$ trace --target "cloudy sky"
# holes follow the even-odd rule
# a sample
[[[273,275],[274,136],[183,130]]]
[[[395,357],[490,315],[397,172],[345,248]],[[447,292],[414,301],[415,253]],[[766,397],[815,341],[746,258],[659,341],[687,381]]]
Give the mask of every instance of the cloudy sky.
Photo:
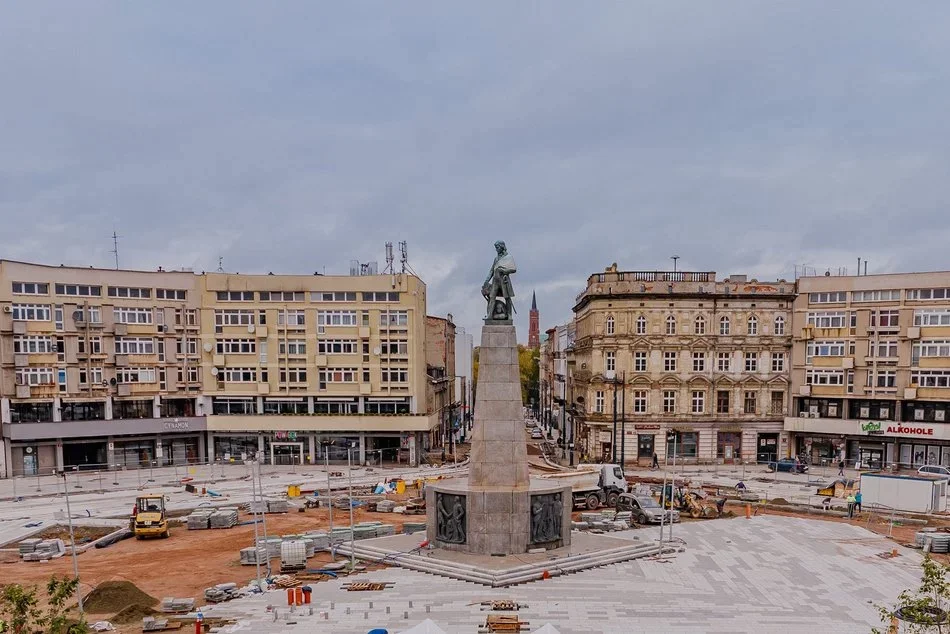
[[[520,2],[93,2],[4,2],[0,15],[0,258],[111,267],[111,232],[118,231],[123,268],[189,267],[247,272],[346,273],[351,259],[384,261],[384,242],[409,241],[409,263],[429,285],[429,313],[452,314],[475,333],[484,309],[478,289],[493,258],[492,241],[505,238],[518,263],[519,335],[525,338],[530,291],[536,288],[544,328],[565,320],[588,275],[616,261],[625,270],[667,268],[676,253],[680,268],[792,279],[796,264],[822,269],[855,266],[858,255],[870,259],[870,272],[950,268],[950,4],[943,0],[908,3],[716,1]]]

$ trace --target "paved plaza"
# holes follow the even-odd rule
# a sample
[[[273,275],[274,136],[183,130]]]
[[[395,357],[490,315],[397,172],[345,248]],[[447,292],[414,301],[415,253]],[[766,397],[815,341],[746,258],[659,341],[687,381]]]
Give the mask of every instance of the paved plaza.
[[[365,633],[380,626],[397,633],[430,618],[447,632],[475,632],[486,620],[478,602],[509,598],[528,605],[519,613],[533,631],[550,622],[562,634],[602,632],[761,632],[806,631],[865,632],[879,623],[874,604],[893,601],[900,591],[918,584],[920,553],[900,547],[898,558],[882,559],[876,555],[892,550],[894,543],[856,526],[842,523],[773,516],[677,524],[675,536],[684,542],[685,550],[663,559],[642,559],[505,589],[495,590],[471,583],[394,568],[369,573],[349,580],[392,581],[396,586],[380,592],[346,592],[338,581],[313,584],[313,616],[305,610],[291,615],[296,624],[287,623],[286,593],[273,592],[216,606],[207,614],[232,616],[241,619],[229,632],[272,634],[296,632]],[[611,534],[615,536],[644,539],[658,534],[657,527]],[[278,619],[265,611],[268,603],[277,607]]]

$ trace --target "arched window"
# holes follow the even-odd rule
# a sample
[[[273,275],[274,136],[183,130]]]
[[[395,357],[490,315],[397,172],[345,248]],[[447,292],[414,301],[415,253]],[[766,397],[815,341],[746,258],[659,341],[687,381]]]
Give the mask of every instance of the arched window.
[[[748,319],[748,328],[747,330],[749,335],[757,335],[758,331],[758,321],[756,315],[751,315]]]
[[[613,335],[615,332],[615,322],[614,317],[611,315],[606,318],[605,327],[605,331],[607,335]]]
[[[723,316],[720,320],[720,335],[730,335],[730,320],[728,316]]]
[[[666,334],[671,335],[676,334],[676,321],[675,316],[671,315],[666,318]]]
[[[785,319],[783,315],[779,315],[775,318],[774,327],[774,335],[784,335],[785,331]]]
[[[701,315],[696,317],[694,325],[694,333],[697,335],[704,335],[706,332],[706,319]]]
[[[641,335],[647,334],[647,322],[646,318],[642,315],[637,318],[636,325],[636,334]]]

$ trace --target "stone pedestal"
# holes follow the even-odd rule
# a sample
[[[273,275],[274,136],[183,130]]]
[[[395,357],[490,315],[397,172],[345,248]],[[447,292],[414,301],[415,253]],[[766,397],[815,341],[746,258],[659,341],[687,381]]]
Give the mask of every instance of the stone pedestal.
[[[479,371],[469,472],[469,478],[444,481],[426,487],[427,535],[440,548],[487,555],[521,554],[534,547],[559,548],[570,544],[571,487],[529,478],[516,332],[513,325],[488,323],[483,327],[479,357]]]

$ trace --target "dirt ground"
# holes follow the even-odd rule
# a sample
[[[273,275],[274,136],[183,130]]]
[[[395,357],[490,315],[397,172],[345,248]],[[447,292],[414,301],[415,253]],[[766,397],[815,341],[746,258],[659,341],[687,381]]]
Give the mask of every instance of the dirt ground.
[[[78,526],[74,526],[73,531],[77,544],[81,545],[87,542],[96,540],[115,531],[115,527]],[[62,539],[67,546],[71,545],[70,536],[70,532],[68,526],[56,526],[45,530],[33,537],[44,539]]]
[[[83,593],[87,594],[99,583],[109,580],[128,580],[144,592],[159,599],[166,597],[194,597],[203,605],[203,590],[218,583],[234,582],[243,585],[255,577],[255,567],[239,565],[239,550],[253,545],[254,525],[223,529],[188,531],[184,526],[172,528],[171,538],[143,540],[127,539],[104,549],[90,549],[78,556]],[[42,587],[52,574],[72,576],[72,562],[69,556],[44,563],[20,561],[0,564],[0,574],[5,580]],[[309,509],[304,513],[270,514],[266,517],[268,535],[288,534],[329,528],[327,509]],[[356,508],[353,521],[378,521],[395,525],[397,533],[401,531],[403,522],[424,521],[424,516],[368,512]],[[334,526],[348,525],[348,511],[334,509]],[[318,561],[329,561],[329,554],[322,553],[310,560],[311,567],[318,567]],[[242,513],[239,521],[245,521],[250,517]],[[102,619],[112,615],[97,615]]]

